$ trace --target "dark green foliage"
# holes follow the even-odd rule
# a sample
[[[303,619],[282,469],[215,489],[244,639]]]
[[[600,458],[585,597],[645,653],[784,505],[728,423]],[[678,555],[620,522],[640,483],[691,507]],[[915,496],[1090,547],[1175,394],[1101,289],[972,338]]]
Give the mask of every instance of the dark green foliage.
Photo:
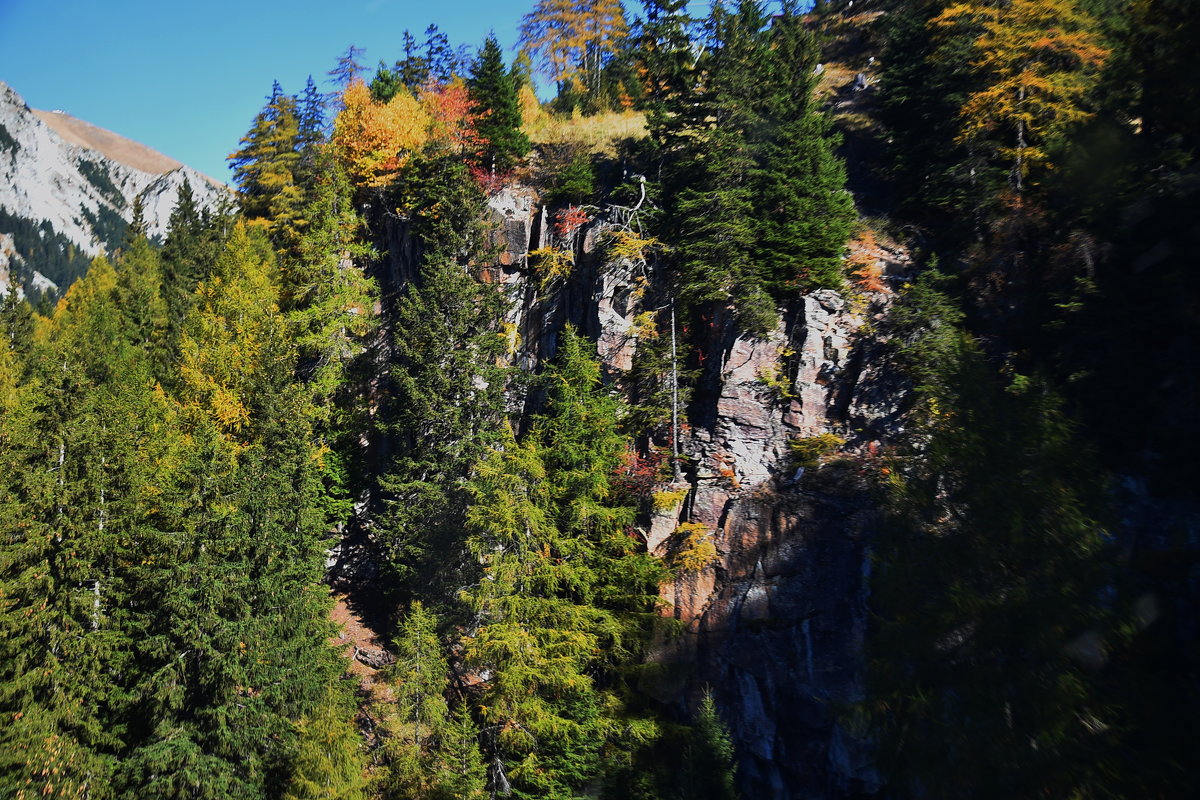
[[[461,534],[467,499],[461,481],[498,435],[503,414],[504,370],[496,365],[505,345],[499,327],[504,298],[491,287],[477,282],[463,267],[443,257],[427,258],[418,283],[409,286],[396,311],[397,326],[404,334],[396,338],[392,376],[395,415],[390,431],[398,451],[381,483],[387,507],[380,521],[380,539],[386,548],[398,584],[432,598],[447,597],[430,586],[453,587],[469,567]]]
[[[715,4],[699,39],[679,6],[655,6],[643,30],[642,63],[660,71],[648,90],[650,132],[662,150],[668,212],[661,236],[671,248],[679,297],[686,311],[711,317],[714,309],[733,306],[738,329],[763,336],[779,322],[775,306],[799,289],[842,286],[840,259],[855,215],[851,199],[844,189],[844,169],[834,156],[829,127],[811,99],[816,45],[803,27],[797,9],[790,7],[769,26],[762,5],[748,0],[732,8]]]
[[[167,326],[165,337],[173,353],[178,351],[184,319],[194,304],[196,288],[200,282],[208,279],[231,224],[226,211],[218,210],[214,213],[198,209],[189,181],[185,178],[178,189],[176,203],[169,218],[166,236],[160,255],[162,270],[162,295],[167,311]]]
[[[478,158],[479,165],[494,172],[510,170],[529,152],[530,144],[521,128],[521,117],[516,86],[510,73],[506,68],[500,46],[494,36],[489,36],[472,64],[468,84],[473,114],[477,115],[475,129],[484,142],[484,147]]]
[[[969,69],[971,40],[968,30],[939,41],[927,25],[947,4],[935,0],[899,1],[884,20],[886,41],[880,85],[880,119],[890,139],[888,171],[901,196],[901,207],[926,224],[936,225],[941,235],[958,241],[981,230],[1004,178],[1003,170],[988,166],[983,157],[955,141],[959,126],[958,111],[978,82]]]
[[[735,788],[736,763],[734,750],[728,728],[720,718],[710,690],[706,691],[697,710],[690,735],[684,751],[682,768],[679,774],[678,787],[672,795],[683,800],[735,800],[739,796]]]
[[[388,103],[405,85],[399,73],[391,69],[381,60],[374,76],[369,85],[371,96],[376,103]]]
[[[320,149],[327,139],[325,116],[325,98],[310,75],[307,80],[304,92],[298,99],[297,114],[297,124],[298,128],[296,144],[299,154],[299,159],[294,172],[296,182],[306,197],[311,200],[320,171]]]
[[[11,721],[0,733],[0,793],[35,796],[265,798],[318,783],[324,796],[361,797],[362,765],[346,696],[333,690],[342,666],[329,646],[326,593],[320,589],[325,525],[307,389],[295,381],[297,350],[281,313],[270,250],[240,231],[214,265],[214,277],[186,315],[178,354],[163,349],[168,306],[162,294],[158,254],[143,237],[132,242],[114,268],[102,259],[74,286],[26,353],[0,349],[1,435],[7,468],[0,512],[6,531],[0,542],[0,710]],[[155,385],[166,371],[176,371],[173,397]]]
[[[47,219],[39,223],[15,216],[0,206],[0,231],[13,234],[15,250],[24,260],[24,267],[15,271],[27,283],[34,269],[53,282],[64,292],[78,278],[86,272],[91,258],[78,250],[74,244],[56,231]]]
[[[4,336],[0,342],[12,352],[21,356],[27,354],[32,344],[33,336],[33,328],[32,309],[29,303],[18,296],[15,285],[10,285],[0,303],[0,336]]]
[[[9,152],[13,159],[20,150],[20,145],[11,135],[3,124],[0,124],[0,151]]]
[[[758,151],[759,169],[756,178],[756,218],[760,225],[753,256],[768,267],[766,286],[778,302],[802,288],[843,288],[842,257],[857,216],[852,198],[845,188],[845,169],[834,153],[836,141],[830,132],[830,121],[816,108],[813,97],[816,81],[814,72],[818,51],[812,36],[805,29],[795,7],[787,7],[787,14],[775,20],[770,34],[775,73],[768,78],[771,91],[763,118],[767,129]]]
[[[129,223],[117,212],[103,205],[98,206],[95,212],[81,204],[80,213],[90,226],[95,236],[109,252],[115,251],[124,242]]]
[[[402,84],[413,92],[427,80],[430,70],[429,58],[418,51],[416,40],[407,29],[402,34],[402,40],[403,58],[396,62],[394,72]]]
[[[550,175],[550,182],[543,195],[544,202],[549,205],[562,204],[580,205],[594,197],[596,186],[596,176],[590,155],[581,149],[569,148],[561,148],[567,152],[548,152],[543,148],[543,158],[546,170]]]
[[[1107,537],[1091,510],[1102,506],[1098,474],[1052,391],[1039,379],[1013,374],[1005,387],[955,322],[958,315],[931,278],[916,285],[902,302],[897,340],[902,357],[919,387],[918,417],[924,421],[904,459],[892,463],[889,483],[893,512],[891,531],[880,545],[874,603],[881,620],[873,646],[875,693],[889,731],[884,761],[899,792],[998,797],[1088,794],[1102,785],[1109,741],[1104,728],[1113,721],[1094,671],[1103,663],[1103,650],[1117,642],[1109,609],[1101,602]]]
[[[470,259],[478,256],[483,246],[484,228],[481,220],[486,199],[477,182],[472,179],[468,166],[461,157],[443,144],[435,141],[414,156],[400,179],[393,185],[391,198],[395,206],[405,214],[411,222],[413,234],[420,241],[426,258],[446,258],[465,265]]]
[[[91,184],[100,192],[101,196],[113,203],[118,210],[125,205],[125,199],[122,193],[113,183],[107,167],[103,164],[82,157],[77,163],[80,171]]]

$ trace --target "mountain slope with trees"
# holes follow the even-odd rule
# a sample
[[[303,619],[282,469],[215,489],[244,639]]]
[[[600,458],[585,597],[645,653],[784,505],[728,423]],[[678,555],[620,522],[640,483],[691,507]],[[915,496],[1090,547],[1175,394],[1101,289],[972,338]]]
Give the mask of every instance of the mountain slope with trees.
[[[211,208],[190,181],[179,185],[162,235],[139,213],[52,308],[7,294],[0,312],[0,792],[11,797],[455,798],[1178,797],[1195,789],[1195,494],[1186,476],[1195,419],[1189,349],[1197,315],[1185,263],[1198,130],[1180,78],[1200,23],[1191,4],[1082,0],[780,4],[647,1],[643,7],[542,1],[529,10],[512,63],[494,36],[464,49],[430,25],[422,42],[406,30],[372,75],[351,46],[330,73],[338,91],[327,99],[312,79],[298,96],[276,83],[232,156],[239,208]],[[367,652],[330,623],[331,589],[382,646]],[[1174,346],[1150,349],[1136,331],[1150,317]],[[554,83],[555,98],[537,102],[534,69]]]

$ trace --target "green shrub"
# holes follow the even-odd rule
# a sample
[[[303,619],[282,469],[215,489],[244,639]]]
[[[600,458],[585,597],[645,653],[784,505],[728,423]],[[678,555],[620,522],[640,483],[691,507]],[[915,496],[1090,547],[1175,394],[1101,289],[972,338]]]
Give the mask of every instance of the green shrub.
[[[826,433],[813,436],[789,440],[789,448],[796,466],[811,469],[818,467],[823,459],[845,444],[845,439],[834,434]]]

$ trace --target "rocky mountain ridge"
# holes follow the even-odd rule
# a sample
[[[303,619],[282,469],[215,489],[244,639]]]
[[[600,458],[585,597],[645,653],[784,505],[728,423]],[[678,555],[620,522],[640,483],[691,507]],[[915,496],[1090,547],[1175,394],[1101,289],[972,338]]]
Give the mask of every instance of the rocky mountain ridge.
[[[10,217],[26,220],[46,238],[56,233],[83,256],[95,256],[108,249],[134,215],[134,198],[141,198],[149,236],[163,237],[179,189],[185,180],[189,182],[199,207],[214,207],[230,195],[230,189],[201,173],[147,147],[60,112],[32,110],[13,88],[0,80],[0,208]],[[14,253],[24,262],[17,274],[23,284],[33,285],[33,274],[40,266],[20,240],[14,244]],[[43,281],[37,289],[47,288]],[[14,232],[0,229],[0,234]]]

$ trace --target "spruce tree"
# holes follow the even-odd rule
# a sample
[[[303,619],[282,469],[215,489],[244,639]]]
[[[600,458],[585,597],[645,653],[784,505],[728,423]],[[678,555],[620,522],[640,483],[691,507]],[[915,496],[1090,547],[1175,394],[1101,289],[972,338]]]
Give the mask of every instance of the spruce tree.
[[[842,256],[857,216],[850,193],[845,188],[845,169],[833,152],[837,141],[830,133],[828,120],[817,107],[815,99],[817,48],[813,36],[805,30],[795,4],[787,3],[783,15],[772,21],[770,95],[766,100],[764,140],[757,145],[756,197],[754,258],[763,266],[764,282],[778,301],[797,288],[843,288]]]
[[[766,18],[759,3],[743,0],[732,13],[721,4],[714,5],[707,25],[710,42],[701,66],[705,78],[690,97],[675,100],[676,107],[692,104],[695,110],[683,108],[678,116],[693,127],[688,140],[670,162],[671,209],[668,238],[673,244],[679,296],[685,306],[697,311],[732,305],[740,328],[754,335],[764,335],[777,324],[777,315],[760,268],[754,259],[756,194],[753,178],[756,167],[752,136],[761,125],[767,89],[757,71],[772,58],[764,31]]]
[[[446,597],[445,590],[457,584],[469,569],[462,537],[462,521],[467,502],[461,481],[500,433],[506,370],[497,365],[505,347],[499,331],[504,300],[492,287],[475,280],[464,268],[441,256],[426,259],[418,282],[409,286],[397,309],[393,369],[395,418],[390,427],[398,451],[380,485],[386,501],[379,534],[400,587],[432,597]]]
[[[734,749],[728,728],[720,718],[710,690],[706,690],[697,711],[685,750],[677,797],[681,800],[736,800],[739,796],[735,788],[736,765]]]
[[[472,65],[468,82],[469,94],[472,104],[471,112],[476,116],[476,132],[484,143],[477,163],[493,172],[510,170],[528,153],[530,146],[529,140],[521,130],[521,116],[517,90],[511,75],[505,66],[502,51],[494,35],[489,35]]]

